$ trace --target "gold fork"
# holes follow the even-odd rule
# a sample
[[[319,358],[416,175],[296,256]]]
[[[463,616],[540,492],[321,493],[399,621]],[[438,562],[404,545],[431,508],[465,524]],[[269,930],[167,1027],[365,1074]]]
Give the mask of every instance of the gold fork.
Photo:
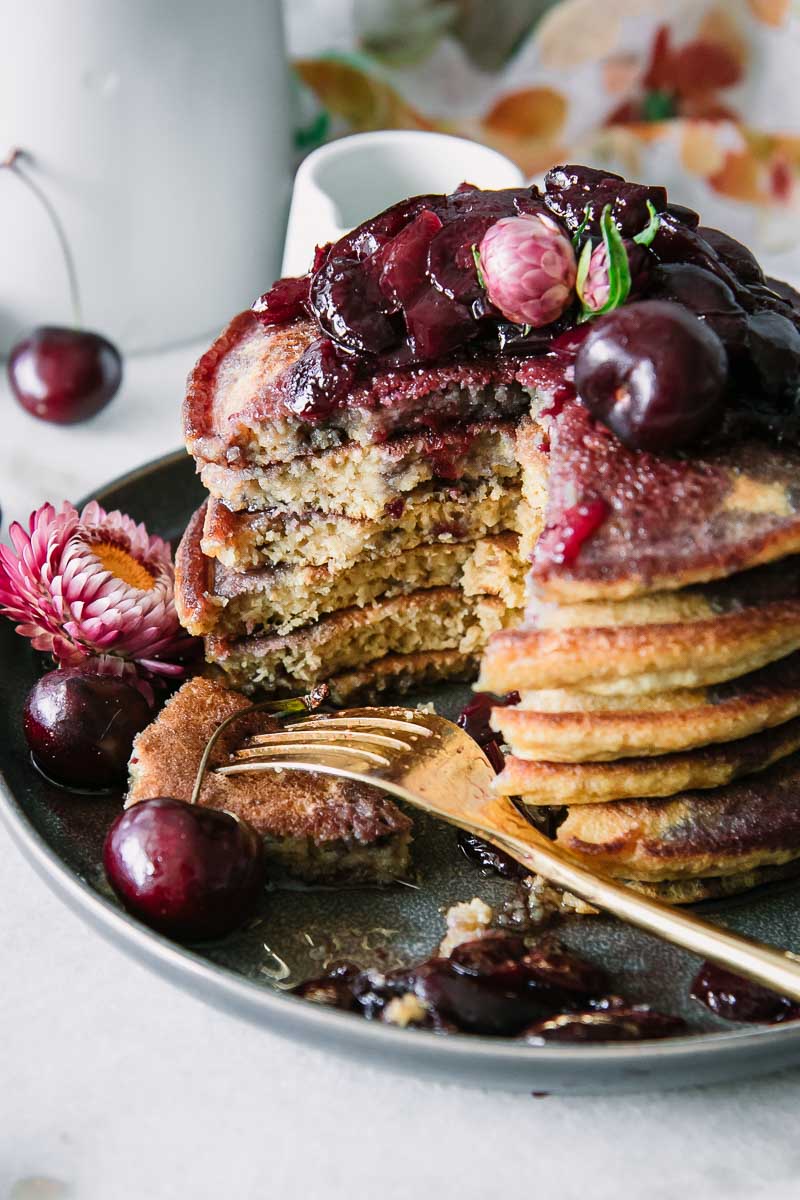
[[[493,770],[478,744],[457,725],[437,715],[401,707],[371,707],[312,714],[283,725],[279,730],[250,737],[234,755],[230,764],[216,768],[217,774],[230,775],[256,771],[302,771],[319,773],[369,784],[492,843],[535,873],[629,923],[800,1002],[800,957],[729,931],[642,894],[594,872],[531,825],[508,799],[492,792]]]

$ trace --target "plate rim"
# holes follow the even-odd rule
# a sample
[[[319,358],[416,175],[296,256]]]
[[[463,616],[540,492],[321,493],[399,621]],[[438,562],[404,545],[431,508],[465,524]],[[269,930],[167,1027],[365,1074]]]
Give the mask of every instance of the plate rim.
[[[411,1042],[441,1066],[484,1062],[519,1071],[560,1067],[571,1070],[584,1064],[592,1075],[604,1069],[656,1068],[669,1064],[678,1065],[682,1060],[725,1056],[769,1046],[771,1059],[780,1048],[800,1041],[800,1022],[718,1030],[639,1042],[530,1046],[515,1040],[463,1033],[440,1037],[428,1030],[408,1030],[306,1001],[283,990],[262,985],[152,930],[96,890],[58,854],[33,823],[0,769],[0,816],[20,850],[51,890],[82,918],[94,925],[104,937],[151,969],[168,968],[168,981],[191,991],[193,983],[203,983],[206,995],[241,1002],[249,1012],[260,1011],[278,1018],[274,1032],[303,1040],[304,1033],[313,1035],[318,1043],[337,1035],[354,1045],[394,1052]],[[102,503],[109,493],[175,465],[189,456],[184,449],[178,449],[148,461],[93,490],[76,505],[79,509],[92,500]]]

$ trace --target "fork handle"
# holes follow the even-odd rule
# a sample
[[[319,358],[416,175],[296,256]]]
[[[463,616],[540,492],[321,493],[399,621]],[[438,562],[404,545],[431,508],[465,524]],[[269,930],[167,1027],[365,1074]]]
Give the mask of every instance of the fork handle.
[[[489,840],[525,866],[586,901],[666,941],[711,961],[793,1000],[800,1002],[800,957],[722,928],[689,913],[642,894],[605,876],[596,874],[567,851],[560,848],[517,814],[518,822],[512,819],[505,804]],[[513,832],[501,832],[499,827],[513,827]]]

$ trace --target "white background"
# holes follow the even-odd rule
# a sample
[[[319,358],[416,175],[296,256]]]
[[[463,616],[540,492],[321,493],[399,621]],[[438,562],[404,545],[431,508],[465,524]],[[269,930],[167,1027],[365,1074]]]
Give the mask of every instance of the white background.
[[[529,1197],[540,1200],[776,1200],[800,1196],[799,1072],[734,1087],[626,1097],[540,1098],[421,1083],[312,1051],[226,1017],[166,984],[105,943],[49,893],[0,828],[0,1200],[384,1200]],[[47,499],[72,498],[179,444],[178,415],[184,377],[199,348],[129,362],[123,391],[106,412],[86,426],[59,429],[36,422],[21,411],[0,382],[0,495],[5,525]]]

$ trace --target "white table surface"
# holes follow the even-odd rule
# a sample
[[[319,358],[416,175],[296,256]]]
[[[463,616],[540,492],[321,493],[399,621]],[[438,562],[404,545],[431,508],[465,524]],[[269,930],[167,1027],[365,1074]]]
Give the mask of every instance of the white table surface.
[[[227,1018],[164,982],[100,939],[48,891],[0,829],[0,1200],[262,1200],[266,1198],[416,1200],[529,1195],[547,1200],[751,1200],[800,1196],[800,1128],[797,1071],[745,1085],[628,1097],[539,1098],[420,1083],[325,1055]],[[107,411],[87,425],[59,430],[26,417],[1,383],[0,503],[6,524],[47,499],[77,498],[94,486],[179,445],[178,414],[183,382],[198,348],[129,362],[123,391]]]

